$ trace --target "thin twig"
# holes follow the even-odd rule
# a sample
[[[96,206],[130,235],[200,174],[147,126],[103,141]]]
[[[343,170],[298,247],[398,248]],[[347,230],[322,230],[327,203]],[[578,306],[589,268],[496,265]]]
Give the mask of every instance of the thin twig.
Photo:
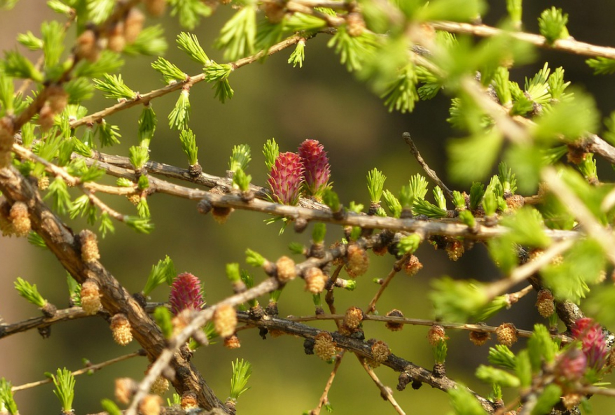
[[[362,321],[371,321],[387,323],[406,324],[410,325],[431,327],[436,324],[448,329],[472,331],[490,333],[496,333],[497,327],[481,324],[451,323],[432,320],[397,317],[393,316],[371,315],[365,315]],[[341,314],[326,314],[322,315],[296,316],[288,316],[284,319],[293,322],[306,322],[320,320],[341,320],[345,316]],[[518,336],[530,338],[533,332],[529,330],[518,329]],[[565,344],[573,340],[565,335],[557,334],[552,337],[562,340]]]
[[[364,357],[356,356],[366,371],[372,379],[381,392],[381,396],[388,401],[389,401],[398,414],[405,415],[405,413],[393,397],[391,389],[383,384],[379,379],[371,367],[367,363]]]
[[[544,266],[550,264],[552,260],[573,246],[578,238],[571,238],[554,243],[545,250],[541,256],[514,269],[508,278],[502,279],[488,285],[485,291],[487,301],[491,301],[497,296],[509,290],[514,286],[526,280],[539,270]]]
[[[326,383],[318,405],[316,408],[310,411],[310,415],[319,415],[321,410],[323,406],[329,403],[328,397],[328,393],[333,383],[334,379],[342,361],[345,351],[343,351],[336,356],[334,366]]]
[[[370,302],[366,312],[366,314],[370,314],[376,310],[376,304],[382,294],[395,275],[400,271],[402,265],[407,261],[411,254],[406,254],[400,259],[394,263],[394,265],[389,273],[386,278],[380,286],[379,289]]]
[[[110,365],[139,356],[145,356],[145,351],[141,349],[135,352],[115,358],[97,364],[91,365],[79,370],[73,371],[72,375],[76,376],[84,374],[89,374]],[[29,389],[35,387],[45,384],[51,383],[53,380],[50,378],[44,380],[33,382],[12,387],[11,390],[13,392]]]
[[[454,204],[454,199],[452,191],[450,190],[438,176],[436,172],[429,167],[422,157],[418,149],[413,141],[409,132],[404,132],[402,136],[407,144],[410,146],[410,150],[427,175],[443,190],[447,198]]]
[[[148,103],[154,99],[168,94],[172,92],[180,90],[185,87],[189,87],[206,80],[205,74],[201,73],[187,78],[187,80],[169,85],[159,89],[153,90],[144,94],[140,94],[131,100],[126,100],[107,108],[74,121],[70,123],[70,128],[73,129],[83,125],[91,125],[117,112],[139,105]],[[298,35],[294,35],[274,45],[265,52],[261,51],[254,55],[240,59],[230,64],[234,70],[257,61],[263,57],[272,55],[300,41],[303,37]]]
[[[541,35],[521,32],[504,31],[496,28],[484,25],[475,25],[466,23],[442,22],[432,22],[431,24],[435,29],[446,31],[453,33],[464,33],[471,34],[482,37],[491,37],[506,34],[514,38],[534,45],[542,48],[558,50],[584,56],[597,57],[602,57],[610,59],[615,59],[615,48],[594,45],[584,42],[577,41],[572,38],[560,39],[556,40],[552,43],[549,43],[546,38]]]

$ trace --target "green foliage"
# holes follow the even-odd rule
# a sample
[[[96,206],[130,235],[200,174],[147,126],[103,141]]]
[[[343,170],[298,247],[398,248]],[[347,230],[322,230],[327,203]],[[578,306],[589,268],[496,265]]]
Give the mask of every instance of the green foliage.
[[[171,285],[177,273],[173,261],[168,257],[170,256],[165,256],[165,259],[159,260],[157,264],[153,266],[148,277],[146,284],[142,292],[146,296],[150,294],[156,287],[164,283]]]
[[[64,84],[64,89],[69,96],[68,102],[71,104],[77,104],[85,100],[91,99],[94,93],[94,87],[87,78],[82,77],[78,78],[75,78],[68,82]]]
[[[245,170],[248,168],[249,163],[251,160],[251,150],[249,145],[244,144],[233,146],[232,154],[229,161],[229,171],[235,172],[240,169]]]
[[[18,277],[14,284],[15,288],[19,293],[23,297],[29,302],[39,307],[43,307],[48,303],[37,290],[36,284],[31,284],[19,277]]]
[[[432,283],[433,290],[429,296],[434,305],[436,315],[446,321],[454,321],[461,322],[466,320],[487,304],[487,298],[481,286],[478,282],[469,280],[454,280],[449,277],[443,277],[436,280]]]
[[[615,60],[607,58],[601,57],[596,57],[598,58],[593,58],[586,60],[587,65],[593,69],[595,75],[609,75],[615,73]]]
[[[481,179],[491,170],[503,142],[503,137],[500,131],[496,129],[478,132],[466,138],[451,140],[447,146],[447,150],[449,157],[449,171],[452,177],[459,182],[471,182],[475,180]]]
[[[417,201],[423,200],[427,192],[428,181],[418,173],[411,177],[408,186],[403,186],[400,192],[399,200],[403,208],[406,209],[411,208],[414,214],[418,214],[414,208]]]
[[[101,402],[101,407],[110,415],[122,415],[122,411],[119,408],[112,400],[108,399],[102,399]]]
[[[534,372],[536,372],[541,369],[543,360],[548,364],[553,363],[560,346],[552,340],[548,330],[544,325],[536,324],[532,335],[528,341],[528,351],[531,365]]]
[[[180,50],[186,52],[191,59],[203,65],[203,66],[207,66],[210,62],[210,60],[205,52],[201,46],[196,35],[184,32],[181,32],[178,36],[176,41]]]
[[[381,199],[383,190],[384,183],[386,178],[382,172],[375,168],[368,172],[367,181],[368,191],[370,195],[370,201],[373,203],[379,203]]]
[[[523,350],[517,354],[516,359],[515,372],[520,381],[520,387],[529,387],[532,382],[532,368],[531,364],[528,350]]]
[[[495,298],[484,307],[474,316],[477,321],[485,321],[505,308],[510,307],[510,303],[507,295],[502,295]]]
[[[17,41],[25,47],[33,51],[39,50],[43,48],[43,40],[38,38],[30,31],[25,34],[18,34]]]
[[[230,263],[226,264],[226,274],[228,279],[233,283],[239,282],[241,281],[241,277],[240,268],[238,263]]]
[[[58,64],[64,48],[64,39],[65,31],[61,24],[57,21],[52,21],[48,22],[44,22],[41,26],[41,31],[43,43],[44,61],[46,72],[48,71]]]
[[[43,76],[28,59],[16,51],[5,51],[5,59],[3,63],[3,70],[6,75],[10,77],[27,79],[31,79],[36,82],[43,82]]]
[[[33,231],[31,231],[28,235],[27,239],[30,244],[39,248],[46,249],[48,248],[42,237],[37,233]]]
[[[198,164],[198,148],[196,144],[196,138],[191,129],[185,129],[180,131],[180,140],[182,147],[183,152],[187,155],[189,164],[194,165]]]
[[[252,175],[247,175],[243,169],[240,168],[235,171],[235,173],[233,176],[233,183],[234,187],[238,188],[242,191],[245,192],[249,191],[250,184],[252,179]]]
[[[101,123],[96,125],[96,136],[97,134],[102,148],[103,147],[112,146],[120,143],[119,138],[121,137],[118,126],[109,124],[104,121]]]
[[[447,216],[447,211],[429,202],[424,199],[416,200],[414,204],[414,209],[413,209],[416,214],[429,216],[427,217],[431,218],[443,218]]]
[[[103,93],[106,98],[119,99],[125,99],[129,100],[135,98],[135,92],[125,85],[121,75],[110,75],[106,73],[102,75],[102,79],[94,79],[95,88],[103,92]]]
[[[81,286],[68,272],[66,277],[69,295],[72,302],[75,306],[81,306]]]
[[[143,147],[139,146],[131,146],[129,149],[129,159],[132,165],[138,170],[143,168],[145,164],[149,159],[149,152],[148,148]]]
[[[395,195],[386,188],[383,193],[383,196],[386,204],[393,217],[398,218],[401,216],[402,207],[398,199],[394,196]]]
[[[159,72],[163,75],[164,81],[168,84],[184,81],[189,77],[175,65],[162,57],[158,57],[156,61],[151,64],[152,68]]]
[[[10,415],[18,415],[19,413],[15,402],[13,397],[12,388],[11,382],[7,381],[3,376],[0,380],[0,407],[4,407]]]
[[[224,59],[234,61],[248,55],[254,54],[255,50],[256,30],[256,5],[249,4],[245,6],[235,13],[231,19],[227,21],[222,29],[219,37],[216,41],[215,46],[221,49],[224,48]]]
[[[517,211],[514,215],[508,216],[502,219],[501,224],[511,229],[509,234],[512,241],[518,244],[540,248],[544,248],[550,245],[551,239],[544,234],[544,226],[542,218],[540,214],[536,209],[529,207],[524,207]]]
[[[412,65],[407,65],[401,72],[395,81],[391,82],[386,90],[381,96],[385,101],[384,103],[388,108],[390,113],[394,110],[404,113],[413,111],[415,103],[419,100],[419,95],[416,88],[417,80],[417,76]]]
[[[460,384],[457,388],[452,388],[447,391],[449,395],[451,403],[456,415],[485,415],[486,413],[477,399],[466,387]]]
[[[189,90],[183,88],[179,97],[172,111],[170,112],[168,117],[169,121],[169,128],[179,130],[187,130],[190,118],[191,107],[189,97]]]
[[[315,245],[316,244],[324,242],[325,237],[327,228],[326,229],[326,224],[322,223],[316,223],[314,226],[312,233],[312,241]]]
[[[361,69],[364,61],[374,52],[378,44],[374,35],[365,32],[359,36],[354,37],[349,35],[345,26],[339,27],[334,35],[328,43],[328,46],[334,48],[336,54],[340,54],[341,63],[346,66],[347,71],[357,71]]]
[[[418,9],[416,18],[420,20],[432,21],[437,20],[445,20],[463,22],[467,22],[481,15],[486,11],[487,5],[485,1],[481,0],[436,0],[428,2],[426,7]]]
[[[332,190],[328,188],[324,190],[322,198],[323,199],[323,203],[330,208],[332,212],[337,212],[341,209],[341,205],[337,193]]]
[[[59,368],[55,376],[52,375],[52,379],[55,386],[54,393],[60,401],[64,412],[67,413],[72,411],[72,405],[74,398],[75,379],[73,374],[65,368],[61,370]]]
[[[176,16],[178,14],[180,25],[190,30],[194,29],[200,22],[201,17],[207,17],[212,14],[212,9],[207,5],[199,0],[167,0],[171,7],[171,16]]]
[[[230,399],[236,402],[240,395],[247,391],[250,388],[246,386],[249,379],[252,373],[252,369],[251,364],[247,361],[236,359],[236,361],[232,363],[232,371],[231,386],[229,396]]]
[[[167,307],[163,306],[158,306],[154,311],[153,315],[154,319],[160,328],[163,334],[166,339],[170,339],[173,334],[172,313]]]
[[[291,54],[288,60],[288,63],[293,65],[293,67],[297,67],[297,64],[301,69],[305,58],[305,40],[300,40],[297,44],[294,50]]]
[[[500,369],[495,368],[483,365],[480,365],[477,369],[475,375],[481,380],[488,383],[492,383],[497,384],[503,387],[518,387],[520,383],[519,379],[515,376]]]
[[[257,267],[261,267],[266,263],[266,259],[263,256],[256,252],[250,249],[247,249],[245,253],[246,255],[246,263],[252,266]]]
[[[511,370],[515,370],[517,365],[517,360],[515,354],[505,345],[498,344],[494,347],[489,347],[489,352],[488,359],[491,364],[500,366]]]
[[[65,214],[69,210],[71,206],[71,200],[67,185],[65,181],[61,177],[57,176],[54,180],[50,182],[47,195],[45,195],[44,199],[51,198],[53,203],[53,208],[61,214]]]
[[[589,291],[588,285],[595,284],[601,280],[601,276],[606,264],[604,254],[598,242],[592,239],[587,239],[577,242],[569,251],[564,254],[562,263],[552,264],[542,269],[541,274],[546,285],[553,293],[556,298],[562,300],[566,299],[577,303],[582,298],[584,298]]]
[[[133,56],[137,55],[156,56],[162,55],[166,52],[168,45],[164,36],[164,31],[161,25],[156,25],[145,28],[141,31],[136,39],[133,43],[126,45],[122,52],[125,54]]]
[[[151,104],[143,107],[143,109],[138,122],[139,127],[138,132],[138,136],[139,142],[142,147],[149,148],[151,140],[153,137],[156,129],[157,123],[157,118]]]
[[[129,216],[125,216],[124,221],[129,227],[136,231],[140,233],[148,234],[154,229],[154,225],[149,221],[149,218],[145,218]]]
[[[104,211],[101,215],[101,222],[99,228],[99,232],[101,232],[101,236],[104,238],[106,237],[107,233],[114,233],[115,229],[113,225],[112,221],[108,213]]]
[[[521,27],[522,19],[522,0],[507,0],[506,2],[507,6],[507,10],[514,27],[519,28]]]
[[[533,415],[545,415],[550,413],[552,408],[560,401],[560,397],[562,394],[562,389],[557,384],[551,383],[545,387],[542,393],[538,398],[535,405],[530,414]]]
[[[400,239],[397,245],[400,253],[403,254],[414,253],[418,248],[423,240],[419,234],[410,234]]]
[[[279,145],[276,143],[275,138],[273,138],[266,141],[263,148],[263,154],[265,157],[265,164],[269,172],[274,165],[277,158],[279,154]]]
[[[541,35],[543,35],[550,44],[559,39],[567,38],[569,35],[566,25],[568,21],[568,14],[563,13],[561,9],[557,9],[553,7],[544,11],[539,18],[539,28]]]

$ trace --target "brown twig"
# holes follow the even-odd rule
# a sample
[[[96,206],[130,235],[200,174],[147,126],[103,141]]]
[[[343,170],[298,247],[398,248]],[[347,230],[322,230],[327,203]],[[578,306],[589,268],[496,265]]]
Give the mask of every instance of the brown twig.
[[[97,364],[91,365],[79,370],[73,371],[72,374],[74,376],[85,374],[89,374],[96,371],[100,370],[105,367],[126,360],[139,356],[145,356],[145,352],[142,350],[140,350],[135,352],[115,358]],[[29,389],[35,387],[45,384],[51,383],[53,380],[50,378],[44,380],[33,382],[12,387],[11,390],[13,392]]]
[[[447,198],[454,204],[454,199],[452,191],[450,190],[438,176],[436,172],[430,168],[428,164],[424,160],[414,142],[413,141],[409,132],[404,132],[402,136],[406,143],[409,145],[411,153],[412,153],[427,175],[443,190]]]
[[[411,254],[405,254],[401,259],[397,260],[389,273],[370,302],[367,309],[365,313],[370,314],[376,310],[376,304],[382,294],[395,275],[400,271],[401,267]]]
[[[600,46],[574,40],[573,38],[559,39],[550,44],[546,38],[540,35],[528,33],[507,31],[484,25],[476,25],[472,24],[440,21],[442,22],[432,22],[431,25],[437,30],[447,31],[453,33],[465,33],[483,37],[491,37],[506,34],[514,38],[534,45],[542,48],[558,50],[584,56],[597,57],[602,57],[610,59],[615,59],[615,48]]]
[[[344,350],[336,356],[334,366],[326,383],[322,394],[318,404],[316,408],[310,411],[310,415],[319,415],[321,410],[323,406],[329,403],[328,397],[328,393],[332,385],[338,369],[339,368],[345,353]]]
[[[381,396],[388,401],[389,401],[398,414],[405,415],[405,413],[394,398],[391,389],[383,384],[373,370],[367,363],[364,357],[356,356],[364,368],[381,392]]]

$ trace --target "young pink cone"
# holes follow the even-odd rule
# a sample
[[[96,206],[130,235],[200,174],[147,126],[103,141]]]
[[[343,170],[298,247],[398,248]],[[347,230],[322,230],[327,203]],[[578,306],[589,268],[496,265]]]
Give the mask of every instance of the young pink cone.
[[[590,318],[582,318],[577,320],[571,329],[573,336],[581,341],[581,349],[587,359],[587,365],[599,371],[603,368],[608,358],[609,351],[607,345],[601,326]]]
[[[318,198],[322,196],[322,192],[327,188],[330,177],[330,168],[329,161],[323,146],[316,140],[306,140],[299,146],[298,153],[303,163],[304,171],[303,175],[304,179],[304,186],[309,196],[314,196]]]
[[[182,273],[177,276],[172,285],[169,300],[173,314],[176,315],[186,308],[190,308],[195,310],[199,310],[203,307],[204,303],[201,288],[201,282],[197,277],[189,273]]]
[[[273,200],[279,203],[289,205],[296,205],[298,201],[303,181],[303,166],[301,162],[301,158],[296,153],[286,152],[278,155],[271,170],[268,181],[272,194]]]

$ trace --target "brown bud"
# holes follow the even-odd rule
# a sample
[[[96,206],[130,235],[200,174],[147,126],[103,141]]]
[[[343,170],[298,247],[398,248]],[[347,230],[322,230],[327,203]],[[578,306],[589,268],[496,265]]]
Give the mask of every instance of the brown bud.
[[[145,396],[139,403],[139,410],[142,415],[159,415],[161,412],[161,406],[163,402],[161,397],[158,395],[150,395]]]
[[[325,287],[328,277],[323,273],[321,269],[316,267],[312,267],[307,270],[305,274],[305,278],[306,284],[305,289],[313,294],[317,294],[323,291]]]
[[[136,391],[138,385],[133,379],[129,378],[117,378],[115,381],[115,397],[117,401],[123,404],[129,404]]]
[[[81,257],[86,263],[90,263],[100,259],[100,254],[98,248],[97,239],[96,235],[92,232],[84,228],[79,234],[81,243]]]
[[[52,85],[47,88],[48,93],[47,100],[51,109],[54,114],[58,114],[62,112],[68,103],[68,94],[61,86],[57,85]]]
[[[98,284],[95,280],[89,279],[82,284],[81,291],[81,306],[84,311],[87,315],[94,315],[100,310],[101,306],[101,295]]]
[[[329,361],[334,358],[337,352],[335,343],[331,335],[327,332],[323,331],[316,335],[314,339],[314,351],[316,355],[325,361]]]
[[[368,270],[369,262],[369,257],[364,249],[356,245],[350,245],[347,250],[345,268],[349,276],[353,278],[364,274]]]
[[[166,0],[145,0],[145,5],[148,13],[155,17],[159,17],[159,16],[163,15],[166,9]]]
[[[278,259],[276,263],[277,275],[279,282],[285,283],[295,278],[296,276],[295,262],[290,258],[286,256],[282,256],[282,257]]]
[[[359,327],[363,319],[363,313],[361,309],[357,307],[351,307],[346,310],[343,321],[344,325],[351,329],[355,329]]]
[[[112,331],[114,340],[116,343],[122,346],[125,346],[131,342],[133,338],[131,330],[131,326],[129,321],[125,315],[121,313],[117,313],[112,317],[110,327]]]
[[[233,208],[225,207],[213,207],[212,211],[212,215],[216,222],[220,224],[224,224],[227,220],[234,209]]]
[[[409,276],[413,276],[421,270],[423,266],[417,257],[413,255],[411,255],[405,263],[403,267],[405,273]]]
[[[162,396],[163,395],[169,390],[170,384],[168,380],[162,376],[158,376],[153,383],[150,389],[150,392],[156,395]]]
[[[346,19],[347,25],[347,33],[352,37],[357,37],[363,34],[365,27],[365,22],[361,14],[357,12],[352,12],[347,15]]]
[[[536,305],[539,313],[542,317],[547,318],[551,316],[555,311],[554,298],[551,292],[544,289],[539,291],[537,298]]]
[[[562,398],[562,402],[565,407],[569,410],[573,408],[578,406],[581,402],[584,396],[578,393],[570,393],[565,395]]]
[[[373,360],[379,363],[383,363],[387,360],[391,353],[391,352],[388,346],[385,342],[379,340],[374,343],[371,347],[372,356]]]
[[[234,334],[225,338],[224,339],[224,347],[228,349],[236,349],[241,347],[240,339]]]
[[[216,332],[222,337],[228,337],[234,334],[237,324],[237,316],[234,307],[228,304],[221,304],[216,310],[214,314],[214,324]]]
[[[496,333],[498,342],[509,347],[513,344],[518,340],[517,335],[517,330],[512,323],[503,323],[496,329]]]
[[[47,101],[40,110],[39,115],[39,125],[43,131],[48,131],[54,124],[54,116],[55,114],[50,105]]]
[[[444,327],[440,325],[434,324],[436,325],[432,325],[427,335],[428,340],[431,346],[435,347],[442,341],[449,339],[446,335]]]
[[[9,218],[12,223],[13,227],[13,231],[16,236],[27,236],[31,229],[31,222],[28,215],[28,209],[26,204],[22,202],[15,202],[10,209]]]
[[[126,17],[124,27],[124,36],[126,43],[131,44],[135,41],[142,30],[145,17],[141,11],[136,7],[131,8]]]
[[[385,323],[385,327],[390,330],[393,331],[399,331],[403,329],[404,325],[405,324],[394,322],[389,321]],[[386,314],[387,317],[399,317],[403,318],[404,317],[403,313],[399,310],[395,309],[393,309]]]
[[[464,247],[463,242],[458,240],[454,240],[447,242],[445,249],[448,255],[449,259],[453,261],[457,261],[463,254],[465,250]]]
[[[43,191],[48,189],[50,181],[48,176],[43,176],[38,179],[38,183],[37,183],[39,190]]]
[[[525,198],[521,195],[512,195],[506,198],[506,203],[508,208],[514,211],[519,209],[524,206],[525,202]]]
[[[97,43],[97,36],[93,30],[88,29],[83,32],[77,39],[77,44],[75,50],[75,54],[81,59],[85,59],[91,62],[96,62],[99,57],[99,49]]]
[[[271,23],[275,24],[280,23],[283,19],[285,14],[285,10],[284,6],[276,2],[265,2],[262,7],[266,17]]]
[[[475,345],[477,346],[481,346],[491,339],[491,337],[490,333],[486,332],[476,331],[470,331],[469,336],[470,341]]]
[[[124,36],[124,22],[118,22],[111,30],[108,34],[108,39],[107,48],[112,51],[117,52],[122,52],[126,44],[126,40]]]
[[[141,195],[139,193],[135,193],[126,196],[129,202],[135,206],[137,206],[139,203],[141,199]]]
[[[10,212],[11,207],[8,202],[4,201],[0,203],[0,230],[3,236],[12,236],[15,232],[12,222],[9,218]]]
[[[181,398],[181,408],[184,410],[195,409],[199,408],[196,393],[191,391],[186,391],[188,392],[184,392]]]

